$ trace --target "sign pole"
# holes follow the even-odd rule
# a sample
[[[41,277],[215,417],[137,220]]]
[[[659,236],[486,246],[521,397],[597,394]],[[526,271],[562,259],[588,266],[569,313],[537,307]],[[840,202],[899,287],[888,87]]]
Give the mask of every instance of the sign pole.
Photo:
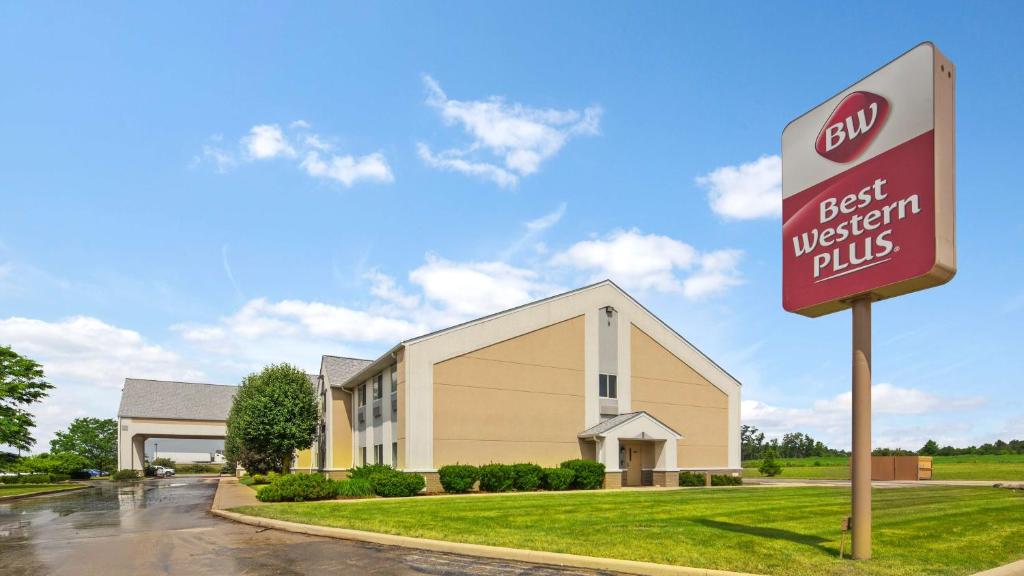
[[[852,557],[857,560],[867,560],[871,558],[871,363],[871,296],[866,296],[852,301],[852,510],[853,522],[851,542]]]

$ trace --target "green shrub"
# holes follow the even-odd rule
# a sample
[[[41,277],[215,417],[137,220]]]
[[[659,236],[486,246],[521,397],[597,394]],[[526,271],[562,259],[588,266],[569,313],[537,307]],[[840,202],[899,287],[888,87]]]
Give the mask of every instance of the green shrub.
[[[414,496],[425,488],[425,479],[421,475],[413,473],[404,473],[388,467],[387,471],[379,471],[371,476],[369,481],[375,494],[382,497],[405,497]]]
[[[257,492],[257,497],[260,501],[267,502],[293,501],[298,502],[328,499],[334,498],[337,494],[337,484],[320,474],[288,474],[275,477],[269,485]]]
[[[373,486],[368,479],[362,478],[351,478],[335,481],[336,492],[339,497],[348,498],[362,498],[374,496]]]
[[[711,475],[711,482],[712,486],[732,486],[743,485],[742,477],[724,474],[719,475]]]
[[[370,465],[359,466],[352,468],[349,473],[349,478],[359,478],[368,479],[372,476],[379,473],[386,473],[396,471],[393,467],[381,464],[368,464]]]
[[[574,474],[572,485],[573,489],[579,489],[588,490],[601,488],[603,485],[605,470],[605,464],[589,460],[576,459],[567,461],[561,463],[560,467],[572,470]]]
[[[443,466],[438,470],[439,478],[441,484],[445,492],[452,493],[464,493],[471,490],[480,477],[480,471],[476,466],[455,464]]]
[[[51,478],[52,474],[39,473],[34,474],[24,474],[16,476],[8,476],[0,477],[0,482],[7,484],[46,484],[52,482]]]
[[[234,475],[236,471],[236,464],[229,462],[224,464],[221,468],[219,473],[225,475]]]
[[[519,491],[534,491],[541,487],[543,479],[543,469],[538,465],[530,463],[521,463],[512,465],[514,480],[514,488]]]
[[[481,491],[490,492],[504,492],[511,491],[514,487],[514,482],[515,478],[512,466],[503,464],[492,464],[494,463],[479,467],[480,475],[479,486]]]
[[[176,463],[172,459],[164,457],[159,458],[155,458],[151,463],[152,466],[162,466],[166,468],[176,469]]]
[[[175,467],[176,473],[183,474],[210,474],[219,473],[223,470],[221,466],[214,464],[179,464]]]
[[[247,473],[243,475],[243,476],[239,478],[239,483],[244,485],[249,486],[253,485],[253,479],[251,475]]]
[[[766,448],[761,464],[758,469],[761,474],[765,476],[772,477],[776,476],[782,473],[782,466],[775,460],[776,454],[774,448]]]
[[[679,474],[679,486],[684,487],[689,487],[704,486],[705,482],[704,473],[695,472],[681,471]]]
[[[543,471],[543,487],[548,490],[558,491],[567,490],[571,488],[575,473],[570,468],[545,468]]]
[[[269,479],[266,475],[261,474],[253,474],[251,477],[251,485],[263,485],[271,483]]]
[[[123,481],[138,480],[139,478],[139,472],[131,469],[122,469],[111,474],[110,479],[114,481]]]

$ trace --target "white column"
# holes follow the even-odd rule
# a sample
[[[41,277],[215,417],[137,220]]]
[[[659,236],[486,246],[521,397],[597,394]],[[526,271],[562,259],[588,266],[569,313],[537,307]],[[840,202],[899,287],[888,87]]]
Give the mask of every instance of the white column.
[[[145,456],[144,451],[145,437],[141,435],[134,435],[131,440],[132,444],[132,463],[131,468],[134,470],[144,470],[144,462]]]
[[[618,315],[617,354],[617,381],[618,405],[620,414],[632,412],[631,393],[631,320],[628,314],[619,311]]]

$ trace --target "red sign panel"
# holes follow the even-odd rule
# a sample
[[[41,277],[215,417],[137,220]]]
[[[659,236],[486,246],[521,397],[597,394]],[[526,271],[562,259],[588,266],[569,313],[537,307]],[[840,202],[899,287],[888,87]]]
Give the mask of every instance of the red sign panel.
[[[953,239],[953,66],[930,44],[923,44],[790,124],[783,133],[783,303],[786,310],[814,317],[846,308],[850,300],[867,294],[882,299],[944,283],[955,273],[955,249]]]

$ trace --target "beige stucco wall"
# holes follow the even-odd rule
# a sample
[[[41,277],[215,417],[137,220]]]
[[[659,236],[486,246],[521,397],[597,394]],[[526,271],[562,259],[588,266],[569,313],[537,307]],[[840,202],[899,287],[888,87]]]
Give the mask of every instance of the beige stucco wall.
[[[678,443],[678,468],[719,468],[728,466],[729,418],[728,396],[680,359],[659,344],[647,334],[634,325],[630,330],[631,348],[631,376],[632,410],[646,411],[684,436]]]
[[[312,451],[308,449],[296,451],[296,460],[293,469],[299,471],[309,470],[312,466]]]
[[[435,364],[433,368],[433,459],[435,467],[458,462],[470,464],[533,462],[547,467],[581,455],[577,434],[584,428],[584,316],[578,316]],[[403,453],[404,429],[399,421],[400,461]],[[403,384],[400,380],[399,392],[401,413]]]
[[[331,457],[331,467],[336,469],[341,468],[346,469],[351,467],[353,444],[351,417],[352,413],[352,395],[338,388],[330,388],[331,417],[331,435],[329,447],[332,452]]]

